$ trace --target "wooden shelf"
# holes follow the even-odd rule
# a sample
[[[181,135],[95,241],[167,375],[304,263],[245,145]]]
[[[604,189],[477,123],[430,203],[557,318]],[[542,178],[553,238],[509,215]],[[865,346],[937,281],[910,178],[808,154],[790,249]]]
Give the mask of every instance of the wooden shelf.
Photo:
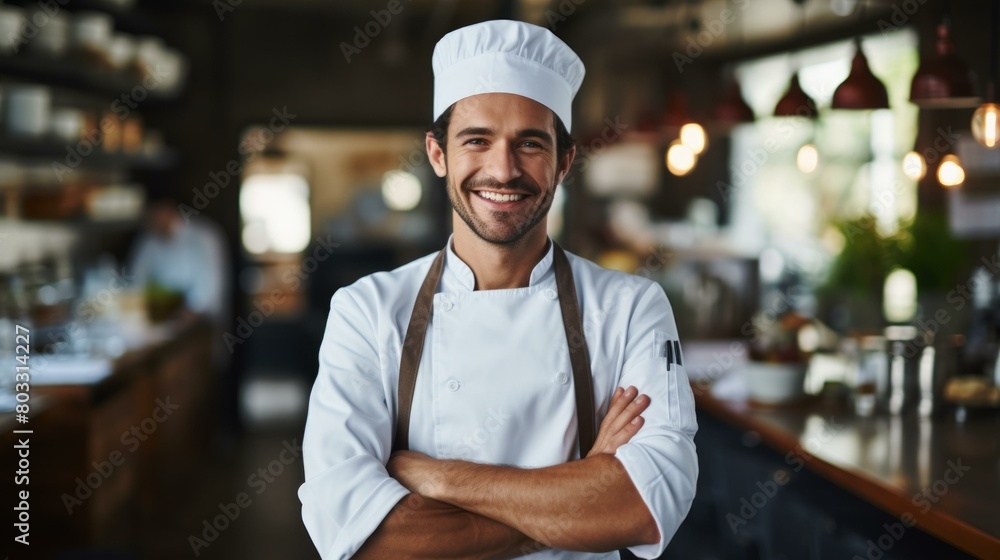
[[[90,169],[95,168],[123,168],[153,170],[164,170],[176,165],[177,154],[169,148],[161,148],[157,154],[113,152],[106,152],[96,146],[88,156],[81,156],[80,168]],[[44,158],[51,159],[53,163],[60,163],[72,168],[67,161],[68,154],[67,149],[75,144],[48,137],[37,138],[0,135],[0,154],[19,156],[26,158]]]
[[[60,6],[68,12],[83,11],[93,11],[109,14],[114,17],[116,30],[138,35],[145,35],[160,36],[159,27],[147,14],[143,13],[141,6],[137,6],[133,9],[129,10],[119,8],[111,4],[97,0],[70,0],[66,3],[60,2]],[[6,0],[5,4],[15,5],[23,7],[30,7],[37,4],[37,0]]]
[[[115,99],[130,92],[133,88],[142,86],[141,81],[121,72],[97,69],[71,59],[56,59],[26,54],[13,56],[0,54],[0,76],[16,78],[44,85],[60,88],[83,91],[107,95],[109,104]],[[177,97],[177,93],[166,93],[152,88],[147,91],[147,97],[143,100],[143,104],[166,102]]]

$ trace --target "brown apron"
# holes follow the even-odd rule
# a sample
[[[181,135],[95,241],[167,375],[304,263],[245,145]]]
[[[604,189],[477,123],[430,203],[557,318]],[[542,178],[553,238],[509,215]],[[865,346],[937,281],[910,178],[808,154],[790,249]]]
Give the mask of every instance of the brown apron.
[[[596,435],[594,405],[590,363],[574,281],[569,262],[562,248],[553,241],[553,255],[558,297],[573,373],[576,403],[580,457],[586,457],[594,444]],[[419,364],[423,350],[427,327],[431,315],[433,298],[442,275],[447,247],[438,254],[433,262],[418,293],[403,343],[399,373],[397,423],[393,451],[408,449],[410,417]]]

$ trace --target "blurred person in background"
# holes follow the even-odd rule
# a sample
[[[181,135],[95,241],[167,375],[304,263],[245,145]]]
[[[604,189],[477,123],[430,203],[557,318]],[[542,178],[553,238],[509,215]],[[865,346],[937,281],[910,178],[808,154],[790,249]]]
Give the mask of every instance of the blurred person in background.
[[[147,214],[146,230],[141,233],[134,246],[130,258],[130,267],[136,286],[144,290],[148,299],[164,299],[164,315],[171,315],[169,307],[175,307],[181,318],[189,320],[201,315],[220,328],[227,325],[226,305],[229,301],[228,260],[224,237],[216,225],[198,217],[182,218],[177,202],[169,199],[160,199],[151,204]],[[169,301],[175,294],[178,299],[173,306]]]
[[[230,329],[232,320],[229,310],[231,293],[230,262],[225,240],[221,230],[216,224],[198,216],[182,216],[178,202],[168,197],[153,201],[147,213],[146,230],[139,235],[132,250],[129,269],[134,277],[134,285],[144,291],[147,310],[153,323],[176,318],[183,324],[203,319],[211,324],[212,352],[212,365],[218,375],[218,406],[221,422],[219,426],[219,449],[229,449],[242,429],[239,413],[239,386],[236,374],[232,367],[232,356],[223,339],[223,333]]]
[[[647,279],[605,269],[561,249],[547,234],[547,217],[556,188],[570,170],[576,151],[570,136],[572,100],[582,83],[585,68],[575,52],[545,28],[514,21],[490,21],[459,29],[443,37],[434,50],[434,124],[424,141],[435,174],[446,179],[455,230],[444,249],[392,271],[372,274],[334,293],[320,357],[319,373],[311,395],[303,447],[306,482],[299,489],[305,525],[322,558],[617,558],[622,547],[645,559],[660,556],[692,505],[698,469],[693,438],[697,428],[692,393],[683,367],[675,320],[662,287]]]

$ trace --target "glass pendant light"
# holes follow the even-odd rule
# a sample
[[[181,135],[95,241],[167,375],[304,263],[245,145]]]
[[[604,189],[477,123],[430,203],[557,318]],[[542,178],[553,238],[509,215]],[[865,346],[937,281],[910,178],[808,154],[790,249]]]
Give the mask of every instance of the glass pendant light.
[[[1000,105],[996,104],[995,83],[997,72],[998,26],[998,3],[994,0],[991,11],[990,67],[989,83],[987,87],[987,93],[986,102],[979,107],[974,113],[971,122],[971,128],[973,136],[979,143],[987,148],[995,148],[1000,142]]]

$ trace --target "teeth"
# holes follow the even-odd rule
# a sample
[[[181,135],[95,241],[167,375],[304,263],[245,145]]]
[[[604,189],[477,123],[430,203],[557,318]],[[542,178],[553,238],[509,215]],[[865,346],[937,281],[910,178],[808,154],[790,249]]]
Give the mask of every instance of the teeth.
[[[520,201],[525,195],[521,194],[504,194],[487,191],[478,191],[476,194],[483,198],[493,201],[501,202]]]

